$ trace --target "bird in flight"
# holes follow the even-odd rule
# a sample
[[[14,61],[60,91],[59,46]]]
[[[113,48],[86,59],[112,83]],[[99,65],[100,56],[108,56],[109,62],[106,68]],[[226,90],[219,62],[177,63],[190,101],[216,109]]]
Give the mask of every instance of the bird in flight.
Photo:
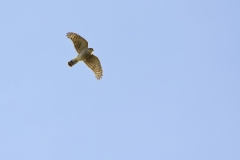
[[[66,36],[70,39],[71,39],[77,52],[78,52],[78,56],[75,58],[69,61],[68,64],[71,67],[80,61],[82,61],[94,72],[96,77],[98,80],[102,78],[103,74],[103,73],[100,61],[99,60],[94,54],[93,56],[93,48],[88,48],[88,43],[84,38],[77,34],[72,32],[68,32]]]

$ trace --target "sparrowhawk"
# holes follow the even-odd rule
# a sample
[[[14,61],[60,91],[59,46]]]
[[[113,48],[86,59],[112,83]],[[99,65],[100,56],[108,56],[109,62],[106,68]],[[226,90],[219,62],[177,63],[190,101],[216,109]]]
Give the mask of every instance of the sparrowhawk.
[[[88,48],[88,43],[84,38],[77,34],[72,32],[68,32],[67,35],[67,37],[71,39],[77,52],[78,52],[78,56],[67,63],[71,67],[80,61],[84,61],[87,66],[94,72],[96,77],[98,80],[102,78],[103,74],[103,73],[100,61],[99,60],[94,54],[93,56],[93,48]]]

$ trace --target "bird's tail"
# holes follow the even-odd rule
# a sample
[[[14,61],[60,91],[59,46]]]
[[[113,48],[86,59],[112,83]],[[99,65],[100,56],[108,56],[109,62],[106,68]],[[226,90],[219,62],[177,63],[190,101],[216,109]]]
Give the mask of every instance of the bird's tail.
[[[78,61],[73,59],[72,60],[68,62],[68,65],[71,67],[77,63]]]

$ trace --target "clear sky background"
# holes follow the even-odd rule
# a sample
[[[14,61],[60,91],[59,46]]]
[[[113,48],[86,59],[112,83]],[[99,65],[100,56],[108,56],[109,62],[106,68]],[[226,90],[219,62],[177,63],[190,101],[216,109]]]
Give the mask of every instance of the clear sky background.
[[[45,0],[40,1],[20,0],[0,1],[0,43],[1,47],[0,60],[0,160],[7,160],[240,160],[240,154],[240,1],[234,0],[171,0],[167,1],[155,0],[90,0],[86,1],[76,0]],[[104,71],[102,80],[98,81],[91,70],[83,63],[79,63],[71,68],[66,63],[77,55],[70,39],[66,37],[66,32],[76,32],[89,41],[89,47],[94,48],[94,54],[99,57]]]

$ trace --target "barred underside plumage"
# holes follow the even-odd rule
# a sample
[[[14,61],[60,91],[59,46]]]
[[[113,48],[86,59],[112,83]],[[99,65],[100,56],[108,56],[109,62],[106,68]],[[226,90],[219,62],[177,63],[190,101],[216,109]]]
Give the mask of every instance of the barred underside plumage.
[[[103,74],[101,73],[103,73],[101,65],[99,60],[96,56],[92,54],[90,57],[84,60],[85,64],[94,72],[97,79],[101,79]]]
[[[78,57],[80,61],[83,60],[88,67],[94,72],[96,77],[98,80],[102,78],[103,74],[103,72],[100,61],[99,61],[98,57],[97,57],[91,53],[93,50],[92,48],[88,48],[88,43],[84,38],[77,34],[72,32],[68,32],[67,35],[67,37],[71,39],[77,52],[78,52]],[[68,62],[68,64],[71,68],[74,64],[78,63],[72,60]],[[84,58],[79,58],[82,57]],[[77,59],[76,57],[75,59]]]
[[[68,38],[71,39],[77,52],[80,53],[83,49],[88,48],[88,43],[84,38],[77,34],[72,32],[68,32],[67,35]]]

